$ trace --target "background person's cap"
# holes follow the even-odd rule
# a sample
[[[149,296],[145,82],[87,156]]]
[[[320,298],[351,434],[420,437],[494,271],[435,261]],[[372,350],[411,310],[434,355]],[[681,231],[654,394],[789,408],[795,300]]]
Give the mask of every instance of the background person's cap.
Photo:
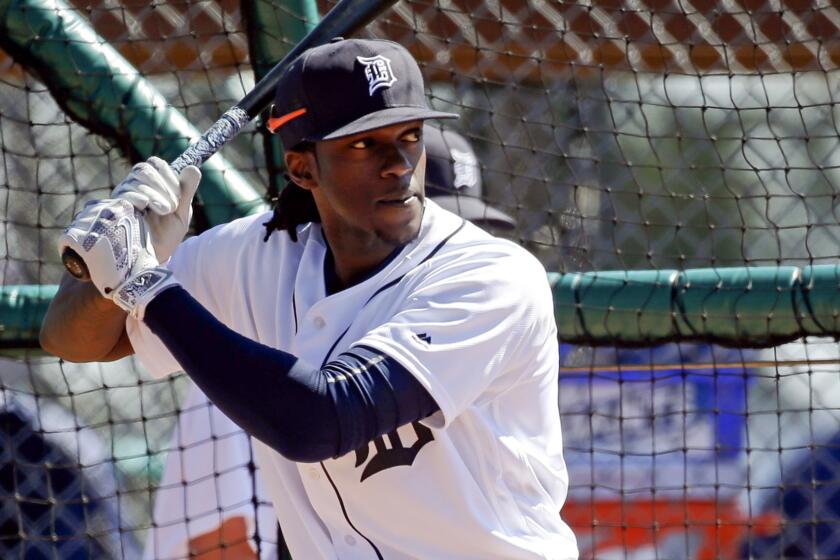
[[[515,229],[516,223],[512,217],[486,204],[482,199],[482,182],[479,162],[474,151],[468,141],[462,135],[450,130],[442,130],[436,126],[425,125],[423,135],[427,158],[425,194],[440,206],[462,217],[479,225],[488,225],[508,229]]]
[[[455,114],[431,110],[427,105],[422,75],[416,61],[404,47],[392,41],[337,38],[330,43],[307,50],[290,65],[279,80],[267,128],[280,136],[285,149],[289,149],[303,141],[317,141],[337,138],[398,123],[420,120],[459,117]]]

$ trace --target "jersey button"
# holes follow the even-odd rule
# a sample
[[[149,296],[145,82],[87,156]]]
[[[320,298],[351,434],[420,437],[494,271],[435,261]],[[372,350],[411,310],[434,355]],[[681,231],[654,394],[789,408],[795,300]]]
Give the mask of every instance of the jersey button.
[[[313,319],[313,323],[316,328],[319,329],[323,329],[326,324],[325,320],[322,317],[318,316]]]
[[[356,539],[351,535],[346,535],[344,539],[346,544],[350,546],[355,546],[356,542]]]
[[[320,474],[317,469],[313,468],[312,467],[309,471],[309,478],[316,481],[320,479]]]

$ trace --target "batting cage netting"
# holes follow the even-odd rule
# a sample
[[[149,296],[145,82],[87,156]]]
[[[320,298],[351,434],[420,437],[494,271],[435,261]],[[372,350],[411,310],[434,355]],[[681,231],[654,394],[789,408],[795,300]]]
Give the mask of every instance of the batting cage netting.
[[[560,408],[571,487],[562,513],[576,533],[583,558],[803,558],[840,556],[840,266],[840,104],[840,12],[832,3],[815,0],[615,0],[562,2],[539,0],[402,0],[359,34],[393,39],[409,48],[424,70],[430,106],[462,115],[447,126],[467,137],[476,152],[485,202],[513,217],[516,227],[487,226],[531,250],[550,272],[560,337]],[[64,270],[55,248],[58,235],[87,200],[106,197],[134,163],[156,154],[170,161],[250,89],[334,4],[309,0],[163,1],[0,0],[0,477],[0,558],[288,558],[245,436],[195,392],[186,376],[154,381],[135,359],[77,365],[48,355],[38,348],[38,324]],[[267,207],[284,184],[280,147],[258,119],[205,165],[192,226],[194,232]]]

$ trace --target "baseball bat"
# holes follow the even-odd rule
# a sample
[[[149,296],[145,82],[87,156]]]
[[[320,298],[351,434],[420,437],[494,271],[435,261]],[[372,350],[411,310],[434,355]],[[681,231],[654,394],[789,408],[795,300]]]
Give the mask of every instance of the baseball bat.
[[[274,95],[274,90],[284,70],[301,54],[306,50],[326,43],[335,37],[352,35],[399,0],[340,0],[308,34],[238,102],[228,110],[209,128],[203,133],[199,140],[188,148],[169,165],[177,174],[189,165],[199,166],[237,135],[242,128],[268,106]],[[70,274],[80,280],[89,281],[90,277],[88,269],[82,258],[72,249],[66,248],[61,256],[62,262]]]

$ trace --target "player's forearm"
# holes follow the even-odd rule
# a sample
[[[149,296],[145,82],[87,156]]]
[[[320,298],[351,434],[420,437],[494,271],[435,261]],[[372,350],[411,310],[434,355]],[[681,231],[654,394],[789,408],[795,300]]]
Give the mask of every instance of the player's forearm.
[[[125,336],[125,325],[126,313],[111,302],[101,296],[92,283],[79,282],[65,273],[59,288],[48,309],[41,327],[40,336],[40,343],[43,349],[66,360],[76,362],[105,361],[115,360],[131,353],[131,348]]]
[[[222,324],[179,286],[162,292],[146,306],[144,321],[164,343],[183,368],[215,405],[247,432],[292,461],[313,462],[335,457],[356,449],[375,438],[413,421],[424,418],[438,410],[436,403],[414,377],[392,359],[365,348],[352,348],[321,368],[309,366],[290,354],[247,339]]]

